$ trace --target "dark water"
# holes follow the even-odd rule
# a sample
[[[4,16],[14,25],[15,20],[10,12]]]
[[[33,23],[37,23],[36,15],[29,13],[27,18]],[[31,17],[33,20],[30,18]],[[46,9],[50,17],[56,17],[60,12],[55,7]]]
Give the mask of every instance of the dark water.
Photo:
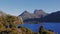
[[[45,30],[53,30],[54,32],[58,32],[58,34],[60,34],[60,23],[44,23],[43,25],[45,28]],[[34,32],[38,32],[39,30],[39,26],[40,28],[41,24],[23,24],[20,26],[23,26],[30,29]]]

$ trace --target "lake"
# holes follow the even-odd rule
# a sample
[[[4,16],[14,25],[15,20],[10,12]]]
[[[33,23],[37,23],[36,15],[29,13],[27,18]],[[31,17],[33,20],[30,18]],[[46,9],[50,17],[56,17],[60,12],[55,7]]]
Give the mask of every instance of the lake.
[[[43,25],[46,31],[47,30],[53,30],[54,32],[58,32],[58,34],[60,34],[60,23],[44,23]],[[38,32],[39,30],[39,26],[40,28],[41,24],[22,24],[19,26],[23,26],[30,29],[34,32]]]

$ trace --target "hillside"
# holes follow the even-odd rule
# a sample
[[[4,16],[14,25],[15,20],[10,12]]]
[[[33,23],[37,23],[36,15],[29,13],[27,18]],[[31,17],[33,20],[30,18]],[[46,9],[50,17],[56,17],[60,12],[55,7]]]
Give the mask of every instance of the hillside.
[[[4,16],[9,15],[7,14],[2,11],[0,11],[0,16]]]
[[[23,24],[23,22],[21,18],[22,17],[20,17],[9,15],[3,12],[0,12],[0,16],[1,14],[0,19],[0,34],[32,34],[33,32],[29,29],[21,26],[17,27],[15,27],[19,24]]]
[[[4,24],[9,23],[21,24],[23,23],[23,19],[22,21],[21,17],[19,17],[7,14],[3,12],[0,12],[0,23],[6,23]]]

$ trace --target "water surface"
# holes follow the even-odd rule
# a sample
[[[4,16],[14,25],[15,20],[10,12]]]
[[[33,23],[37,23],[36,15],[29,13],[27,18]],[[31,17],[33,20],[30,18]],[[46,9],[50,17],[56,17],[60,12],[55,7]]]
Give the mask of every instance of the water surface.
[[[47,30],[53,30],[54,32],[58,32],[60,34],[60,23],[44,23],[43,25],[46,31]],[[22,24],[20,25],[30,29],[34,32],[38,32],[40,27],[42,24]]]

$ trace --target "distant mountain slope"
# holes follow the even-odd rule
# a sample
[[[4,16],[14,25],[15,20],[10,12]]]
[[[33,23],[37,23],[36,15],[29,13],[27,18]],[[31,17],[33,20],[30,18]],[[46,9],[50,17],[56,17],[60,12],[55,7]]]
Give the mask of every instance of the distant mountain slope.
[[[46,16],[48,14],[46,13],[41,9],[39,10],[36,9],[34,12],[34,14],[38,15],[39,17],[44,16]]]
[[[36,16],[37,15],[27,12],[29,11],[25,11],[20,15],[18,16],[21,16],[23,20],[31,18],[35,18]]]
[[[60,11],[58,11],[53,13],[52,13],[48,15],[41,19],[44,21],[47,22],[60,22]]]
[[[24,12],[18,16],[21,16],[23,20],[35,18],[40,18],[47,15],[47,13],[46,13],[42,10],[35,10],[34,13],[29,13],[28,11],[24,11]]]
[[[46,17],[36,18],[28,19],[24,20],[24,23],[37,23],[48,22],[60,22],[60,11],[56,11],[58,12],[54,12],[45,16]]]

